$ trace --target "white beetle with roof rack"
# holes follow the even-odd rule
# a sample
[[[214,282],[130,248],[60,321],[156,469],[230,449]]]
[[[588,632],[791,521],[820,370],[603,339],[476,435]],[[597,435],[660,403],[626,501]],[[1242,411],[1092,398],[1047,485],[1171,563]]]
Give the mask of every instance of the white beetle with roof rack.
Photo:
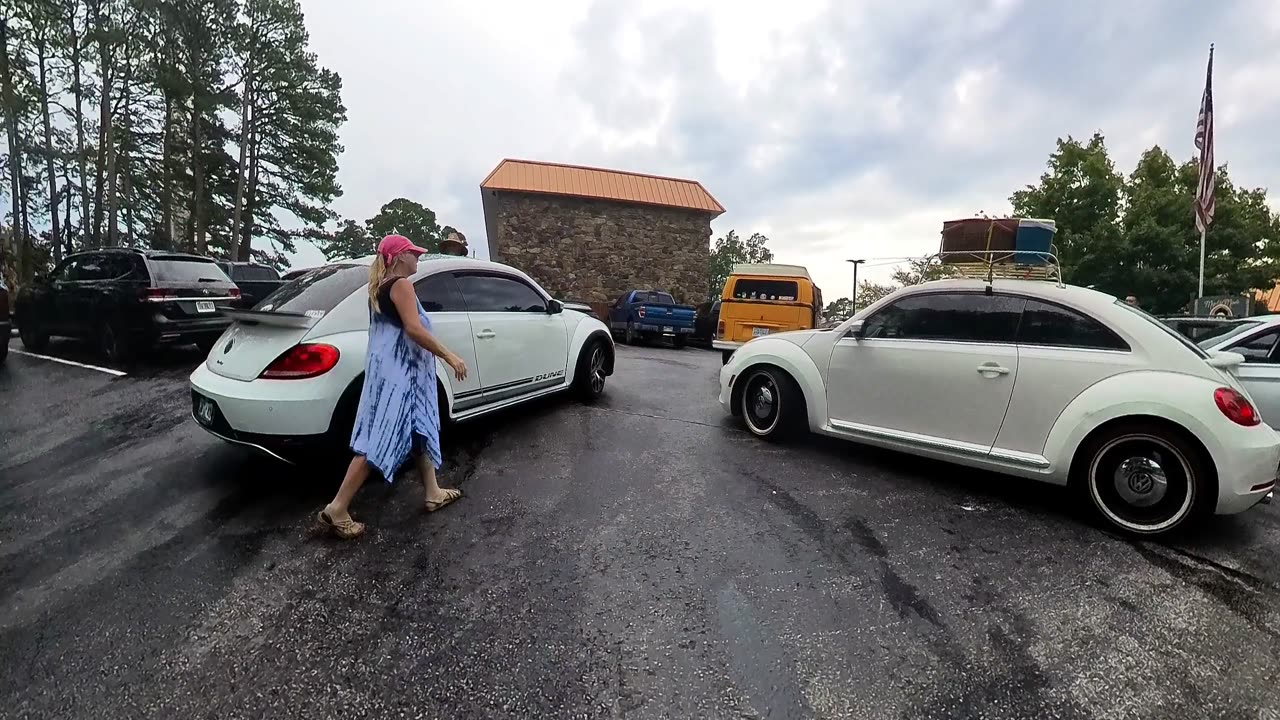
[[[193,418],[207,431],[231,443],[247,446],[291,462],[315,450],[346,450],[363,383],[369,319],[367,284],[371,257],[319,267],[285,284],[252,310],[225,311],[234,321],[191,377]],[[442,420],[463,421],[532,399],[567,390],[590,402],[600,396],[613,369],[614,345],[606,325],[553,299],[522,271],[497,263],[454,256],[424,255],[411,281],[432,322],[432,332],[471,369],[462,383],[437,360],[438,393]]]
[[[1073,488],[1111,527],[1140,536],[1166,533],[1205,513],[1235,514],[1269,499],[1280,463],[1280,437],[1261,418],[1233,370],[1244,358],[1234,353],[1207,353],[1151,316],[1107,294],[1063,284],[1054,267],[955,263],[957,277],[899,289],[834,328],[783,333],[753,340],[736,351],[720,373],[720,403],[758,437],[772,439],[807,431]],[[1023,273],[1039,280],[1009,279]]]

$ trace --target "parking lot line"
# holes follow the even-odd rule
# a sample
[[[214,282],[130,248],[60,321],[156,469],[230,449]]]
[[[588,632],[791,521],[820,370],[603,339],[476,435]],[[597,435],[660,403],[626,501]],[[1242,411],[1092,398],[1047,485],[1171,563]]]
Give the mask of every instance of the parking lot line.
[[[97,371],[118,377],[122,377],[128,374],[118,370],[86,364],[51,356],[11,348],[11,352],[17,354],[82,368]]]

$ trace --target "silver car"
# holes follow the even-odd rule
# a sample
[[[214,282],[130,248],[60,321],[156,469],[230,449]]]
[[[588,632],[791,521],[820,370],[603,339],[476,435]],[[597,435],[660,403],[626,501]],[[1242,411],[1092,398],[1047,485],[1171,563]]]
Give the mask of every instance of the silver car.
[[[1197,344],[1206,351],[1228,351],[1245,356],[1245,363],[1235,369],[1237,375],[1250,394],[1264,421],[1275,427],[1280,425],[1280,341],[1280,314],[1241,318],[1230,324],[1220,333],[1200,339]]]

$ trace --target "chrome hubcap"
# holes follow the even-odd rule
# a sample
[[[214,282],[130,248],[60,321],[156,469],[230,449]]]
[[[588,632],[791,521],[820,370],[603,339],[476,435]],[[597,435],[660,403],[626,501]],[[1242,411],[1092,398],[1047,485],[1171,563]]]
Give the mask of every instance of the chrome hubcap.
[[[766,420],[771,416],[775,403],[775,395],[773,390],[768,384],[761,384],[757,389],[753,396],[752,403],[752,411],[756,418],[762,420]]]
[[[1127,503],[1136,507],[1149,507],[1161,501],[1168,491],[1168,481],[1167,476],[1157,459],[1143,456],[1134,456],[1126,459],[1119,464],[1113,475],[1113,481],[1116,492]]]

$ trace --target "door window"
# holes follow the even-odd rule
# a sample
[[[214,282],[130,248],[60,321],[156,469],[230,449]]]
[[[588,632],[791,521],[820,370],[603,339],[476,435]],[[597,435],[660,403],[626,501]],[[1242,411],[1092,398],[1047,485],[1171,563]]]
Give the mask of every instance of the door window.
[[[67,260],[58,268],[53,272],[51,276],[54,281],[69,281],[74,280],[82,257],[75,257]]]
[[[546,301],[528,285],[514,278],[496,275],[462,275],[456,278],[469,312],[482,312],[545,313],[547,309]]]
[[[1229,348],[1229,351],[1238,353],[1244,356],[1247,363],[1256,364],[1260,363],[1275,364],[1277,360],[1274,353],[1280,334],[1280,328],[1256,336]]]
[[[70,279],[77,281],[97,281],[111,279],[113,275],[109,256],[97,254],[82,256],[73,271]]]
[[[983,343],[1013,343],[1017,334],[1017,325],[1026,299],[1009,296],[974,293],[930,293],[904,298],[876,313],[864,326],[864,338],[926,340]]]
[[[465,312],[467,309],[454,277],[451,273],[440,273],[423,279],[416,283],[415,290],[418,299],[425,311],[430,313],[449,312]]]
[[[782,301],[796,301],[798,294],[798,283],[794,281],[743,278],[734,280],[733,295],[734,299],[749,300]]]
[[[1018,340],[1020,344],[1090,349],[1129,350],[1128,345],[1120,337],[1097,321],[1066,308],[1032,299],[1027,299],[1018,330]]]

